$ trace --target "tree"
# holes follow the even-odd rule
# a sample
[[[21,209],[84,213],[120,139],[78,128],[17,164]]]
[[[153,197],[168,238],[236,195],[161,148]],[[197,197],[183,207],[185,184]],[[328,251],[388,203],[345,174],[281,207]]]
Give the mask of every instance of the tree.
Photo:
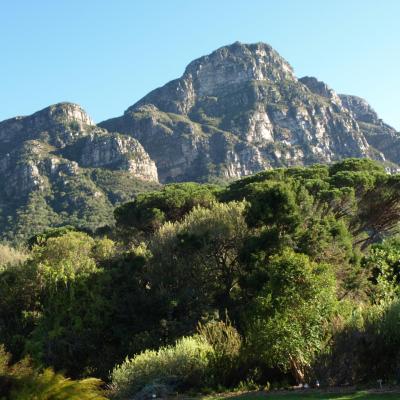
[[[40,306],[37,314],[35,327],[27,341],[25,350],[38,360],[74,375],[81,373],[82,369],[90,366],[91,358],[98,353],[98,346],[104,335],[104,325],[108,319],[108,315],[110,311],[107,300],[102,294],[102,270],[96,263],[96,257],[101,257],[104,252],[103,241],[96,241],[84,233],[78,232],[69,232],[61,236],[49,237],[42,246],[38,245],[34,246],[30,263],[36,274],[36,285],[40,287],[40,292],[36,299]],[[105,243],[108,252],[108,243]]]
[[[393,299],[399,295],[400,273],[400,237],[398,236],[386,239],[382,242],[371,246],[367,255],[365,255],[362,261],[362,265],[370,281],[369,294],[372,301],[377,304],[388,299]]]
[[[398,232],[400,217],[400,175],[387,176],[377,181],[374,187],[364,193],[359,202],[357,220],[353,225],[354,227],[353,232],[355,236],[365,234],[356,242],[362,245],[364,249],[370,244],[391,234]]]
[[[265,182],[251,185],[249,195],[246,199],[250,202],[246,215],[246,219],[250,226],[259,226],[263,225],[270,226],[275,226],[281,234],[294,232],[301,221],[301,208],[307,205],[310,199],[306,192],[301,190],[294,182]],[[304,203],[299,202],[299,197],[303,197]]]
[[[306,255],[296,254],[293,250],[287,249],[280,254],[273,256],[266,267],[268,272],[268,282],[258,297],[254,300],[253,311],[248,317],[247,328],[248,349],[253,356],[261,358],[269,367],[278,368],[285,372],[290,370],[298,383],[303,381],[306,368],[310,366],[315,356],[322,347],[326,338],[329,327],[329,322],[335,310],[336,305],[335,292],[335,280],[332,273],[327,265],[312,263]]]
[[[244,217],[245,203],[241,202],[233,202],[225,204],[214,202],[210,208],[195,207],[181,222],[165,223],[155,235],[149,246],[152,254],[149,269],[149,283],[155,296],[163,295],[165,299],[163,303],[172,305],[165,319],[185,320],[185,327],[181,327],[181,333],[193,330],[200,318],[207,315],[211,316],[216,312],[224,314],[226,309],[230,309],[235,299],[236,294],[239,289],[238,284],[242,272],[239,257],[240,249],[248,230]]]
[[[9,265],[0,271],[0,341],[6,344],[8,349],[13,352],[13,355],[18,359],[22,356],[27,338],[32,332],[36,324],[37,318],[41,310],[40,305],[38,301],[41,288],[35,268],[31,264]]]
[[[202,185],[194,183],[182,183],[180,184],[173,184],[164,186],[162,190],[154,192],[143,193],[137,196],[135,200],[116,208],[114,214],[116,221],[118,227],[125,231],[135,229],[145,232],[154,232],[166,221],[174,222],[180,220],[197,205],[207,207],[211,205],[215,200],[215,193],[218,189],[218,186],[208,185]]]

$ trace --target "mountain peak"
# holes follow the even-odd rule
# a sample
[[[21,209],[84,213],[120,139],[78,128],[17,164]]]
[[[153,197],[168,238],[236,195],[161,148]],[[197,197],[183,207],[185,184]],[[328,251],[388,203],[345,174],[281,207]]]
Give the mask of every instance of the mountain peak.
[[[270,46],[264,43],[246,44],[236,42],[230,45],[222,47],[209,54],[192,61],[186,68],[181,78],[171,81],[162,87],[154,90],[138,102],[128,108],[127,113],[136,110],[145,104],[153,104],[162,111],[180,114],[187,114],[197,100],[201,98],[217,96],[222,94],[227,95],[231,91],[236,92],[240,86],[259,81],[274,83],[285,81],[297,81],[294,75],[293,70],[289,63],[283,58]]]
[[[191,75],[194,81],[194,85],[198,88],[199,95],[212,95],[229,85],[235,85],[249,81],[257,81],[266,80],[274,81],[288,79],[294,79],[293,69],[272,47],[265,43],[245,44],[238,42],[220,48],[208,55],[199,58],[190,63],[186,68],[184,76]]]
[[[223,46],[206,55],[200,57],[194,60],[187,66],[186,71],[189,71],[199,64],[204,64],[210,62],[222,61],[223,62],[228,60],[236,62],[245,62],[252,59],[260,61],[278,61],[283,64],[287,65],[288,69],[292,70],[288,62],[281,57],[278,52],[274,50],[271,46],[266,43],[261,42],[248,44],[237,41],[231,44]]]
[[[49,106],[33,114],[31,117],[40,119],[43,118],[53,121],[57,123],[69,123],[74,122],[80,125],[80,127],[85,126],[92,126],[95,124],[91,118],[81,106],[77,104],[68,102],[61,102]]]
[[[0,142],[1,146],[0,153],[9,151],[13,144],[21,142],[25,140],[33,140],[40,139],[56,145],[68,143],[75,137],[79,136],[89,128],[96,126],[90,117],[78,104],[63,102],[55,104],[49,106],[28,116],[21,116],[13,118],[0,122]]]
[[[353,114],[343,105],[339,96],[326,84],[310,76],[297,80],[289,63],[266,43],[245,44],[236,42],[190,62],[182,76],[151,92],[135,104],[127,109],[122,117],[103,122],[99,125],[111,131],[132,135],[140,141],[145,149],[156,162],[161,182],[188,180],[206,180],[213,176],[230,179],[253,173],[273,166],[310,164],[317,162],[329,162],[348,157],[367,157],[385,159],[380,150],[371,147]]]

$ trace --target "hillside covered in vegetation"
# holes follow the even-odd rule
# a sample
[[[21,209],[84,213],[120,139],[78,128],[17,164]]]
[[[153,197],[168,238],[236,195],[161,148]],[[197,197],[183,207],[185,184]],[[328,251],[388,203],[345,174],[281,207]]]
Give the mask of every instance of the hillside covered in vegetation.
[[[34,235],[20,249],[0,246],[0,341],[4,346],[0,352],[0,398],[27,399],[51,387],[54,393],[71,390],[65,397],[37,397],[41,399],[104,398],[144,398],[178,392],[268,387],[319,381],[322,386],[397,380],[400,366],[400,314],[399,281],[400,239],[397,235],[400,216],[400,175],[389,175],[378,163],[365,159],[348,159],[328,166],[319,165],[268,170],[233,182],[227,186],[193,183],[175,183],[136,196],[135,200],[119,206],[114,211],[115,227],[92,236],[72,226],[54,228]]]

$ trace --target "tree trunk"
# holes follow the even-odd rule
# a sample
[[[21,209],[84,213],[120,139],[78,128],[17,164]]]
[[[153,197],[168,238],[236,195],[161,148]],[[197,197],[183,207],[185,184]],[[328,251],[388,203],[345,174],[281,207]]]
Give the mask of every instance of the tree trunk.
[[[301,384],[304,383],[304,371],[301,365],[300,366],[292,356],[290,356],[290,361],[291,371],[295,379],[297,384]]]

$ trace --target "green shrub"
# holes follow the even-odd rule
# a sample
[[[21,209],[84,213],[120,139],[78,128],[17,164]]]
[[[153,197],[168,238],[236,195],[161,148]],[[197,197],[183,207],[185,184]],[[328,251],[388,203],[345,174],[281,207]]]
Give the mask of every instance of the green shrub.
[[[210,371],[212,382],[209,383],[215,384],[230,385],[234,378],[233,374],[237,371],[239,364],[239,359],[242,343],[242,339],[234,326],[233,326],[228,319],[226,322],[222,321],[211,321],[205,324],[199,323],[197,330],[200,335],[211,345],[214,351],[210,364]]]
[[[10,400],[29,400],[33,399],[44,400],[106,400],[100,388],[101,381],[94,378],[89,378],[75,381],[67,378],[60,374],[56,373],[49,367],[41,373],[32,375],[24,379],[17,387],[17,389],[11,392]]]
[[[11,366],[11,355],[5,351],[4,346],[0,344],[0,399],[21,400],[106,400],[101,389],[102,381],[94,378],[90,378],[79,380],[73,380],[65,377],[61,374],[55,372],[50,368],[40,371],[33,368],[33,367],[28,357]]]
[[[135,393],[141,389],[146,385],[154,382],[167,384],[173,382],[181,389],[187,386],[194,387],[198,387],[206,376],[210,360],[213,354],[213,350],[211,346],[205,339],[200,336],[194,336],[192,337],[184,337],[178,340],[174,346],[168,346],[162,347],[158,350],[147,350],[130,359],[127,358],[122,364],[115,367],[111,375],[112,385],[118,395],[125,395]]]
[[[227,322],[221,321],[211,321],[205,324],[199,323],[197,330],[200,335],[212,346],[215,353],[214,358],[234,358],[238,356],[241,348],[241,338],[235,327],[228,320]]]

